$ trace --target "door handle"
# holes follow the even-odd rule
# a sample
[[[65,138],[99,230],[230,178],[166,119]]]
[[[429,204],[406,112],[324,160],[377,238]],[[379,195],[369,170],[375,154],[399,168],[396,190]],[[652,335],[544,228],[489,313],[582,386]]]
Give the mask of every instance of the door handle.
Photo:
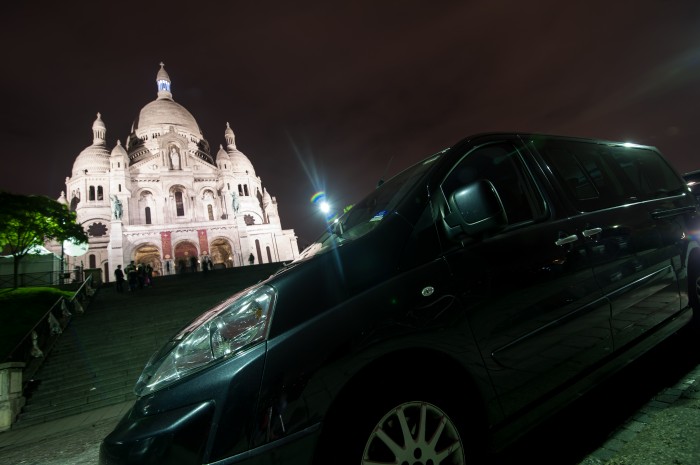
[[[556,246],[560,246],[574,242],[578,240],[578,236],[575,234],[567,236],[563,237],[562,237],[555,241]]]
[[[588,229],[582,231],[583,236],[586,237],[591,237],[595,235],[599,234],[602,232],[602,228],[598,227],[594,228]]]

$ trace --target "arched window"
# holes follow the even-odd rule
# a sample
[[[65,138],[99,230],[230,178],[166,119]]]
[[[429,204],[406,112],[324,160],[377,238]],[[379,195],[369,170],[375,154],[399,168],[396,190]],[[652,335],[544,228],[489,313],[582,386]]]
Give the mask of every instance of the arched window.
[[[90,201],[94,201],[95,199],[95,190],[94,186],[89,186],[89,190],[88,199]]]
[[[272,259],[271,250],[269,246],[266,246],[266,250],[268,259],[268,262],[272,263],[270,262],[274,261]]]
[[[99,201],[103,200],[103,188],[102,186],[98,186],[97,189],[97,200]]]
[[[256,239],[255,242],[257,256],[258,264],[262,264],[262,255],[260,241]]]
[[[239,184],[238,187],[239,195],[242,196],[244,195],[243,188],[241,184]]]
[[[145,220],[146,224],[151,224],[151,210],[149,206],[145,207]]]
[[[96,257],[94,254],[90,254],[89,257],[89,268],[93,269],[96,268]]]
[[[175,194],[176,210],[177,217],[184,216],[184,208],[183,197],[182,192],[176,190]]]
[[[209,220],[213,221],[214,220],[213,207],[210,203],[207,207],[208,212]]]
[[[243,186],[244,188],[245,196],[249,196],[250,195],[249,192],[247,184]]]

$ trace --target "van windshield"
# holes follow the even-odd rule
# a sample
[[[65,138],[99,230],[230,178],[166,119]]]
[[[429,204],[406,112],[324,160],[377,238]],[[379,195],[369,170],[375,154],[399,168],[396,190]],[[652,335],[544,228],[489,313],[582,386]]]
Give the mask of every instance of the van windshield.
[[[328,249],[351,241],[363,236],[378,226],[384,218],[393,213],[406,193],[434,164],[441,154],[437,154],[407,169],[380,185],[372,192],[362,200],[354,205],[340,217],[330,223],[322,236],[314,243],[301,252],[297,260],[303,260]]]

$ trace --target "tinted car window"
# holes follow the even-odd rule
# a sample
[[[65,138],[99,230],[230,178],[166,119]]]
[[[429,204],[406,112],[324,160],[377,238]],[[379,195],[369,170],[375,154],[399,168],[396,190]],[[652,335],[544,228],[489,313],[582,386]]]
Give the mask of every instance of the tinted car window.
[[[670,166],[653,150],[632,147],[614,146],[585,142],[540,140],[534,144],[552,169],[565,183],[564,187],[580,211],[593,211],[633,202],[646,200],[683,193],[684,186]]]
[[[683,184],[677,175],[660,155],[652,150],[629,147],[615,147],[610,150],[611,156],[620,167],[624,175],[632,185],[640,199],[645,200],[678,194],[685,190]]]
[[[386,182],[381,184],[367,196],[359,202],[355,204],[341,216],[330,224],[326,232],[313,244],[302,251],[296,261],[302,260],[320,252],[353,240],[365,235],[379,225],[382,220],[394,210],[410,188],[414,186],[418,179],[426,173],[435,163],[439,159],[440,153],[405,170]]]
[[[524,166],[518,151],[512,144],[500,143],[479,147],[469,153],[457,164],[444,181],[442,186],[444,194],[448,196],[459,187],[475,181],[484,179],[489,181],[494,185],[506,211],[508,223],[513,224],[533,220],[535,216],[535,208],[542,203],[535,201],[532,187],[525,173]]]

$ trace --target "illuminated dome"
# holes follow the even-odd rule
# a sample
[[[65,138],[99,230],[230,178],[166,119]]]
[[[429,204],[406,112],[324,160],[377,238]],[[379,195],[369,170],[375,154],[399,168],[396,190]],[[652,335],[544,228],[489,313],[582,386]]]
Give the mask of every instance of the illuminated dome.
[[[251,176],[255,176],[255,171],[252,164],[246,155],[245,155],[236,148],[235,140],[235,136],[227,121],[227,127],[225,133],[225,137],[227,144],[227,153],[232,163],[233,171],[240,173],[246,173]]]
[[[162,127],[166,128],[172,126],[183,128],[188,132],[197,136],[202,137],[201,131],[193,115],[186,109],[172,99],[172,94],[170,90],[171,82],[167,73],[164,68],[164,64],[160,63],[161,68],[157,74],[158,94],[157,99],[149,103],[142,108],[137,119],[133,125],[132,132],[137,133],[153,127]]]
[[[121,144],[120,140],[117,140],[117,145],[113,148],[111,153],[111,157],[122,159],[127,159],[127,153],[123,146]]]
[[[230,158],[227,152],[224,150],[222,145],[220,145],[220,147],[216,157],[216,162],[223,161],[230,161]]]
[[[160,98],[149,103],[141,110],[138,118],[134,123],[134,127],[133,131],[138,133],[140,128],[144,129],[156,126],[168,127],[172,126],[184,128],[189,132],[201,137],[202,134],[196,121],[189,111],[179,104],[167,98]]]
[[[110,151],[107,149],[105,139],[106,128],[101,118],[101,116],[98,112],[97,117],[92,127],[93,133],[93,144],[85,149],[79,154],[74,163],[72,172],[73,176],[90,173],[104,173],[108,172],[110,167],[109,162]]]

